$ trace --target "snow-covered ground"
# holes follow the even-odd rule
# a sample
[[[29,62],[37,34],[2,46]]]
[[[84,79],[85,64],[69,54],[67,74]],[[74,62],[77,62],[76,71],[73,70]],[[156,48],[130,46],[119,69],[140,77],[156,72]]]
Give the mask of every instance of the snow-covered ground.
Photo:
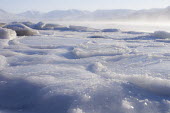
[[[133,32],[134,28],[125,31],[113,32],[89,32],[53,31],[41,30],[37,36],[21,36],[11,40],[5,39],[0,39],[0,113],[169,113],[170,111],[170,42],[169,33],[163,32],[147,33],[151,27],[144,26],[146,33],[138,32]],[[136,27],[136,31],[144,31],[142,30],[138,30]],[[109,26],[102,28],[111,28]],[[93,27],[94,24],[89,26]]]

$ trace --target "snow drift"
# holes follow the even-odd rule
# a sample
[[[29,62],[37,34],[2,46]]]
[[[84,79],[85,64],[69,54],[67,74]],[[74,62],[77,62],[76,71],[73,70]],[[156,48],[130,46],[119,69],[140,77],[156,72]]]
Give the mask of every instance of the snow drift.
[[[38,24],[31,25],[31,28],[39,30],[54,30],[65,31],[69,31],[84,32],[95,32],[100,31],[96,29],[83,26],[77,26],[73,25],[67,26],[56,24],[47,23],[41,22],[36,23]],[[26,24],[28,26],[30,26],[30,23],[23,23]]]
[[[15,23],[17,24],[10,24],[3,27],[6,28],[11,29],[15,31],[16,31],[18,37],[19,36],[28,36],[37,35],[39,32],[28,27],[23,24]]]

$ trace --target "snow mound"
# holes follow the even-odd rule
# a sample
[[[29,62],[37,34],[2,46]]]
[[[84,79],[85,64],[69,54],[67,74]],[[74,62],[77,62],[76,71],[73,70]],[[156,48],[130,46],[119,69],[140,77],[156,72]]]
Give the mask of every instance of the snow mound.
[[[41,30],[54,30],[65,31],[69,31],[84,32],[96,32],[100,31],[96,29],[83,26],[76,26],[72,25],[68,26],[64,26],[62,25],[49,23],[39,22],[36,24],[35,24],[28,22],[22,22],[22,24],[23,24],[34,29]]]
[[[28,27],[30,28],[34,28],[32,27],[36,24],[28,21],[24,21],[26,22],[12,22],[9,24],[23,24]],[[7,24],[6,23],[6,25],[7,25]]]
[[[82,96],[82,101],[85,97],[84,98],[83,96],[86,94],[80,94],[86,89],[92,90],[103,81],[97,76],[96,75],[82,69],[78,69],[70,67],[64,67],[52,65],[36,65],[32,66],[28,66],[24,67],[19,66],[10,68],[6,68],[3,72],[4,72],[4,76],[2,76],[8,80],[4,80],[5,84],[1,85],[0,90],[2,92],[0,95],[0,104],[3,108],[14,109],[24,109],[31,108],[34,112],[39,113],[53,113],[57,112],[61,113],[65,113],[70,109],[68,108],[72,108],[72,105],[76,104],[75,100],[81,98]],[[73,110],[74,112],[72,113],[78,113],[82,111],[81,109],[76,109],[78,110]],[[11,73],[15,73],[16,76],[11,76],[10,72]],[[16,88],[20,88],[17,91]],[[32,71],[29,70],[31,69]],[[8,94],[10,95],[5,95]]]
[[[139,35],[140,34],[144,34],[144,32],[131,31],[125,31],[127,32],[123,32],[121,33],[132,34]]]
[[[55,27],[54,30],[65,31],[70,31],[70,28],[65,26],[57,26],[59,27]]]
[[[60,26],[53,28],[56,30],[65,31],[69,31],[82,32],[98,32],[99,30],[87,27],[81,26],[77,26],[71,25],[67,27],[68,26],[61,26],[60,24]]]
[[[155,31],[155,32],[151,34],[151,36],[164,39],[168,39],[166,38],[170,39],[170,33],[165,31]]]
[[[6,23],[0,23],[0,27],[2,27],[6,25]]]
[[[74,109],[70,110],[70,112],[68,113],[86,113],[84,112],[83,111],[83,110],[79,108]]]
[[[34,23],[27,21],[29,22],[22,22],[22,24],[26,25],[28,27],[32,28],[34,25]]]
[[[99,62],[96,62],[92,64],[88,67],[88,71],[89,70],[94,73],[98,73],[99,72],[100,73],[104,71],[105,73],[106,71],[107,70],[105,66],[101,65],[103,64]]]
[[[69,28],[70,31],[85,32],[97,32],[98,30],[92,28],[81,26],[76,26],[70,25]]]
[[[163,95],[170,96],[170,80],[166,79],[158,78],[159,77],[154,77],[146,75],[129,75],[131,76],[123,75],[119,75],[118,79],[119,78],[120,79],[121,77],[129,82],[130,82],[140,87],[155,93],[159,95]]]
[[[47,24],[42,22],[38,22],[37,24],[32,25],[33,30],[34,29],[41,30],[59,30],[64,31],[69,29],[69,28],[58,24],[54,24],[48,23]]]
[[[0,39],[12,39],[16,38],[16,32],[12,30],[4,28],[0,28]]]
[[[45,23],[41,22],[39,22],[33,26],[33,29],[42,30],[43,30],[43,29],[45,25]]]
[[[48,23],[50,24],[45,24],[44,29],[45,30],[54,30],[54,29],[62,27],[61,25],[56,24],[52,24]]]
[[[17,24],[10,24],[3,27],[6,28],[11,29],[15,31],[16,31],[18,37],[19,36],[30,36],[39,34],[39,32],[30,28],[23,24],[15,23]]]

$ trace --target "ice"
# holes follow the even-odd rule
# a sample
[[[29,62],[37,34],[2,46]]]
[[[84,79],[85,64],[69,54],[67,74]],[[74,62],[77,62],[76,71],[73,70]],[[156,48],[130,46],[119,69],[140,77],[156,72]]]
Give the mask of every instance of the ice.
[[[74,109],[69,113],[85,113],[79,108],[75,109]]]
[[[83,32],[98,32],[100,30],[95,29],[82,26],[76,26],[70,25],[69,27],[70,31],[74,31]]]
[[[120,32],[120,30],[118,29],[103,29],[102,32]]]
[[[43,30],[43,29],[45,25],[45,23],[41,22],[36,23],[38,24],[33,25],[33,28],[39,30]]]
[[[156,31],[151,35],[154,37],[165,39],[169,39],[170,37],[170,33],[165,31]]]
[[[16,31],[18,37],[19,36],[28,36],[37,35],[39,32],[28,27],[23,24],[17,23],[16,24],[14,23],[12,24],[10,24],[3,27],[6,28],[11,29],[15,31]]]
[[[4,28],[0,28],[0,48],[3,48],[8,46],[9,41],[14,39],[18,36],[16,36],[16,32],[12,30]]]
[[[153,77],[146,75],[141,75],[143,76],[139,75],[133,75],[128,77],[127,75],[125,78],[126,79],[130,82],[140,87],[155,93],[159,95],[163,95],[168,96],[170,95],[170,85],[169,83],[170,81],[166,79],[156,78],[158,77]]]
[[[16,38],[12,37],[9,29],[1,28],[3,32],[8,34],[5,39],[0,39],[1,48],[0,49],[0,113],[81,113],[168,113],[170,110],[170,68],[170,44],[168,41],[168,36],[161,32],[161,37],[159,37],[150,33],[146,33],[128,30],[130,31],[112,32],[100,32],[82,31],[83,28],[87,29],[91,27],[81,27],[77,25],[73,25],[74,31],[68,30],[49,30],[59,24],[51,24],[39,23],[39,34],[35,36],[24,36]],[[24,24],[31,27],[35,25],[34,23],[26,22]],[[12,24],[16,27],[19,23],[20,26],[22,22],[17,22]],[[114,28],[109,26],[105,28],[100,29]],[[47,29],[43,29],[45,25]]]
[[[2,27],[6,25],[6,23],[0,23],[0,27]]]
[[[12,39],[16,38],[16,32],[12,30],[4,28],[0,28],[0,39]]]
[[[126,100],[123,100],[122,102],[122,106],[126,109],[134,109],[134,108],[131,104],[131,103]]]
[[[61,28],[62,26],[58,24],[51,24],[47,23],[47,24],[42,22],[38,22],[37,24],[32,25],[33,30],[34,29],[41,30],[56,30],[57,28]]]
[[[113,45],[101,44],[101,45],[97,43],[93,43],[93,44],[82,45],[79,47],[73,49],[73,51],[72,51],[76,58],[84,58],[88,57],[103,56],[112,56],[119,55],[130,52],[130,49],[125,48]]]
[[[144,34],[144,32],[140,32],[132,31],[127,31],[122,33],[133,34]]]
[[[106,36],[101,36],[93,35],[95,36],[90,36],[87,38],[110,38]]]
[[[28,21],[27,22],[23,22],[21,23],[31,28],[34,26],[34,23]]]
[[[6,57],[5,57],[1,55],[0,56],[0,70],[2,70],[6,67],[4,66],[7,66],[7,61]]]

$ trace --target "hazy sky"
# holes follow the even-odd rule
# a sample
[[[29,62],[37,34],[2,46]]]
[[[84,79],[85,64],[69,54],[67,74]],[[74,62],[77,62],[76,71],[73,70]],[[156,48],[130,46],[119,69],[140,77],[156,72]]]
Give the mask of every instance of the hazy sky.
[[[28,10],[35,10],[45,12],[53,10],[64,9],[76,9],[87,10],[106,9],[140,9],[157,8],[161,8],[165,7],[170,6],[170,0],[0,0],[0,8],[10,12],[17,13],[22,12]]]

